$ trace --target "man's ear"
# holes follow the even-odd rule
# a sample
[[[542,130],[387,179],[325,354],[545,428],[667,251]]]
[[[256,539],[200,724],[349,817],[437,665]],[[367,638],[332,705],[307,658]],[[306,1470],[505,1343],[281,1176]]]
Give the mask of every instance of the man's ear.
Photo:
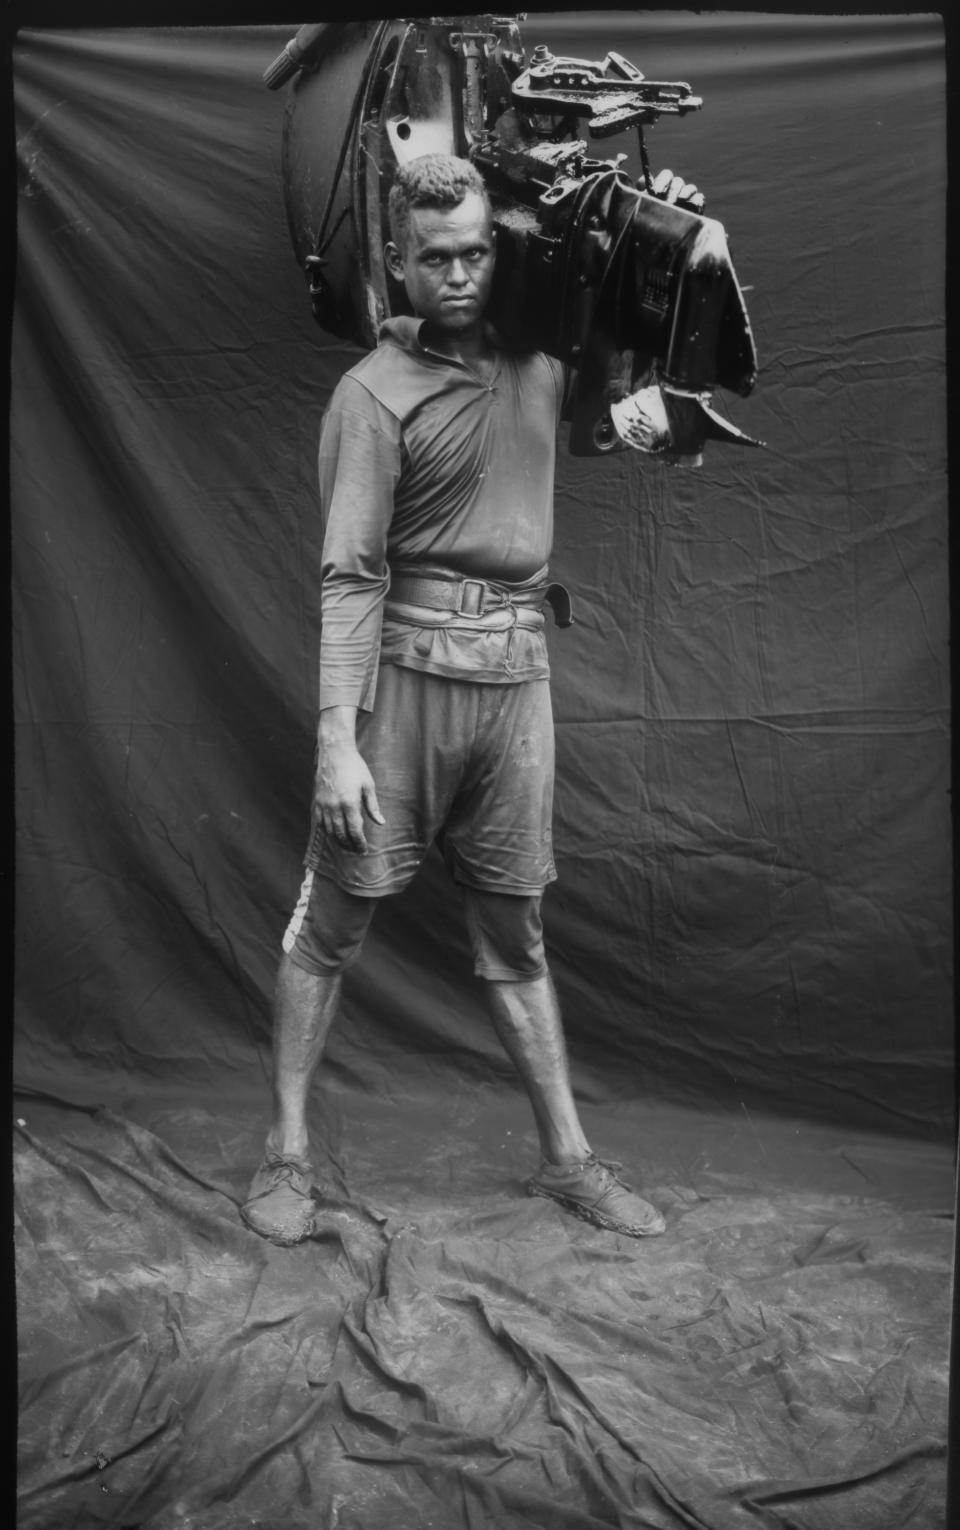
[[[389,241],[384,248],[384,256],[387,267],[393,277],[400,282],[404,280],[403,257],[398,247],[393,241]]]

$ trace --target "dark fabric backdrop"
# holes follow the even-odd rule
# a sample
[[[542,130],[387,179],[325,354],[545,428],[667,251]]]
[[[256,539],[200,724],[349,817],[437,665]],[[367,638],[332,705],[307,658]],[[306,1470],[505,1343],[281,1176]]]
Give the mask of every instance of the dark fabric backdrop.
[[[551,637],[559,756],[556,841],[561,881],[548,895],[545,923],[582,1091],[597,1100],[640,1094],[769,1108],[933,1135],[948,1131],[951,1107],[950,868],[944,344],[944,81],[942,24],[932,16],[820,17],[619,12],[529,18],[524,40],[595,58],[616,48],[653,78],[685,77],[706,100],[702,113],[651,131],[652,160],[699,182],[727,230],[757,336],[762,376],[754,398],[730,405],[734,420],[769,443],[762,454],[711,449],[700,472],[675,473],[631,455],[601,462],[560,456],[555,574],[574,588],[579,624]],[[14,52],[20,198],[12,386],[12,484],[19,833],[17,1078],[22,1085],[86,1099],[149,1081],[222,1088],[264,1066],[277,946],[298,887],[310,792],[318,618],[315,453],[321,408],[354,353],[315,328],[287,238],[280,180],[281,100],[259,77],[296,28],[23,30]],[[502,1066],[479,1009],[456,904],[439,863],[430,864],[409,896],[383,909],[333,1047],[338,1065],[369,1081],[408,1049],[478,1071]]]

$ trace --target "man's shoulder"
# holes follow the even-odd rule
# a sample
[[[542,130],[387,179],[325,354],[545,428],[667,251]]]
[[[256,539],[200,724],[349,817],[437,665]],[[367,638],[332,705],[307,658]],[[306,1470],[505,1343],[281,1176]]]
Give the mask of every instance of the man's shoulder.
[[[492,338],[503,359],[518,371],[521,376],[531,377],[548,375],[555,380],[562,383],[567,376],[568,368],[565,363],[541,350],[515,347],[504,340],[493,330]]]
[[[399,422],[403,417],[402,400],[402,389],[389,364],[385,367],[379,353],[381,346],[374,351],[364,355],[340,377],[324,409],[324,417],[342,414],[369,416],[372,421],[382,423],[384,412]]]
[[[437,365],[437,358],[419,348],[405,335],[396,335],[383,331],[376,347],[361,357],[343,376],[334,393],[331,404],[354,409],[384,409],[401,425],[428,398],[449,391],[452,379],[450,369]],[[542,351],[514,348],[503,344],[494,330],[491,338],[504,364],[513,370],[521,387],[552,384],[562,398],[568,370],[564,363]]]
[[[546,409],[560,419],[572,384],[572,373],[567,364],[543,351],[537,350],[505,351],[506,362],[513,370],[517,395],[522,407],[526,407],[523,401],[530,400],[530,407]]]
[[[545,371],[555,378],[561,379],[565,377],[568,370],[565,363],[540,350],[528,350],[514,354],[520,362],[525,364],[530,370]]]
[[[424,371],[423,365],[413,353],[388,339],[383,339],[375,348],[362,357],[344,375],[336,391],[343,399],[350,398],[356,399],[364,394],[385,408],[399,420],[409,411],[411,390],[422,376]]]

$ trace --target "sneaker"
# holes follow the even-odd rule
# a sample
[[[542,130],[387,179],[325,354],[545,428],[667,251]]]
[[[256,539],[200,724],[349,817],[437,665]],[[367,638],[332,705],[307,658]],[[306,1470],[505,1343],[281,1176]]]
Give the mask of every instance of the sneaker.
[[[268,1154],[253,1178],[247,1200],[240,1211],[243,1221],[256,1233],[282,1246],[292,1246],[307,1239],[315,1228],[316,1206],[311,1195],[313,1175],[312,1165],[305,1159]]]
[[[560,1165],[543,1162],[537,1174],[527,1182],[528,1194],[555,1200],[564,1208],[596,1226],[635,1237],[659,1235],[665,1230],[665,1221],[656,1208],[636,1194],[617,1174],[622,1165],[604,1162],[592,1154],[586,1160]]]

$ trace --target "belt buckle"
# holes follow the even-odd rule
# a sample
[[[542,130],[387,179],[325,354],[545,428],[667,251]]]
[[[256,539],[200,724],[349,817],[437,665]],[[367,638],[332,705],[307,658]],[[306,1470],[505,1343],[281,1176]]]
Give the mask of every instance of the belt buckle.
[[[465,579],[461,582],[459,604],[457,610],[459,614],[471,616],[479,616],[483,614],[484,599],[486,586],[483,580]]]

